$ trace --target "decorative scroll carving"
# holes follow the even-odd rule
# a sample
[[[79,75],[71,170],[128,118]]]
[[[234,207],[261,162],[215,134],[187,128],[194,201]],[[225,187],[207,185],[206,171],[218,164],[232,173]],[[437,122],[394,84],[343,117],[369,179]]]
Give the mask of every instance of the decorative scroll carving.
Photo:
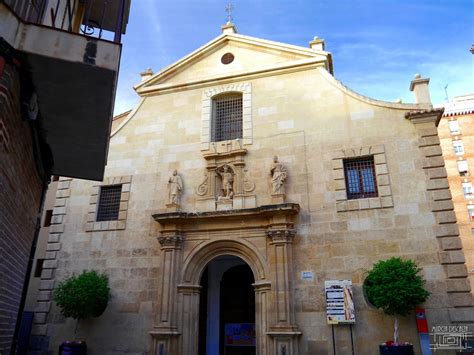
[[[199,196],[203,196],[207,194],[208,190],[208,182],[209,178],[207,174],[206,174],[204,179],[198,187],[196,192]]]
[[[244,169],[243,172],[243,188],[244,192],[250,192],[254,191],[255,187],[255,183],[251,182],[248,176],[248,169]]]
[[[162,236],[158,237],[158,240],[161,246],[164,247],[177,247],[183,242],[184,238],[180,235],[174,234],[176,235],[170,235]]]
[[[268,235],[266,236],[270,238],[272,242],[292,242],[293,239],[296,234],[296,230],[292,229],[282,229],[278,230],[269,230],[265,233]]]

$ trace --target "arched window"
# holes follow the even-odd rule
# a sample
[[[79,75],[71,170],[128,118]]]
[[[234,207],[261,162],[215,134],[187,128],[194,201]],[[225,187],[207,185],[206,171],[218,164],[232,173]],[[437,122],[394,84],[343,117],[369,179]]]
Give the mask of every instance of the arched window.
[[[240,138],[243,136],[242,129],[242,93],[226,93],[214,97],[212,101],[212,125],[211,140],[215,142]]]

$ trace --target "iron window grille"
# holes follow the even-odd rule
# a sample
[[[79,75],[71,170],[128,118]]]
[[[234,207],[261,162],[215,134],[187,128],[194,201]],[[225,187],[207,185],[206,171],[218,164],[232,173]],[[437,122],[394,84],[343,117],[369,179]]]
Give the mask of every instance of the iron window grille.
[[[121,197],[122,185],[113,185],[111,186],[102,186],[100,190],[99,202],[98,204],[96,221],[107,221],[118,220],[119,213],[120,209],[120,203]]]
[[[213,99],[212,120],[212,131],[211,137],[213,142],[242,138],[243,135],[242,130],[242,95],[238,93],[220,95]]]
[[[365,157],[361,158],[344,160],[344,171],[346,184],[347,198],[350,199],[356,199],[373,197],[377,197],[378,195],[375,171],[374,159],[372,155],[371,157]]]

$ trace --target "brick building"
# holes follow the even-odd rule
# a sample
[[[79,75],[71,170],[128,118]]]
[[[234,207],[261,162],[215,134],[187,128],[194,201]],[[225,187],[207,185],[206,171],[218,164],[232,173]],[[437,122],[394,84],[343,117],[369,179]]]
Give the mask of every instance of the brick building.
[[[121,49],[121,37],[128,19],[129,0],[117,1],[105,8],[104,1],[29,1],[7,0],[0,2],[0,354],[12,352],[26,344],[18,344],[19,324],[18,320],[24,305],[26,296],[25,280],[28,280],[40,225],[41,210],[46,188],[52,174],[102,180],[108,148],[108,141]],[[50,293],[48,283],[43,281],[40,286],[43,293]],[[35,327],[34,331],[41,335],[41,328]],[[112,40],[104,39],[107,33]]]
[[[474,238],[473,233],[474,211],[474,198],[473,181],[474,157],[474,95],[470,94],[453,98],[448,104],[444,105],[444,112],[438,128],[442,148],[448,174],[449,185],[453,198],[454,208],[459,226],[462,245],[466,258],[466,262],[472,289],[474,286]]]

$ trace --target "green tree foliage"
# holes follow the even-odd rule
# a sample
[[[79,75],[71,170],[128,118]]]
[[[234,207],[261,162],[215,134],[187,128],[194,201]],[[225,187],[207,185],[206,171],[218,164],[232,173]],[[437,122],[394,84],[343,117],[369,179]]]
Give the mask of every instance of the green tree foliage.
[[[102,274],[100,275],[95,271],[85,271],[77,276],[73,276],[63,281],[54,289],[53,296],[54,300],[60,308],[62,314],[66,317],[70,317],[78,320],[101,316],[104,311],[108,302],[110,294],[110,290],[108,286],[108,277]]]
[[[402,260],[401,258],[393,257],[387,260],[377,262],[368,273],[363,286],[369,301],[376,307],[383,310],[387,315],[396,315],[405,316],[417,306],[425,301],[429,297],[429,292],[424,289],[424,279],[418,274],[421,270],[413,260]]]

